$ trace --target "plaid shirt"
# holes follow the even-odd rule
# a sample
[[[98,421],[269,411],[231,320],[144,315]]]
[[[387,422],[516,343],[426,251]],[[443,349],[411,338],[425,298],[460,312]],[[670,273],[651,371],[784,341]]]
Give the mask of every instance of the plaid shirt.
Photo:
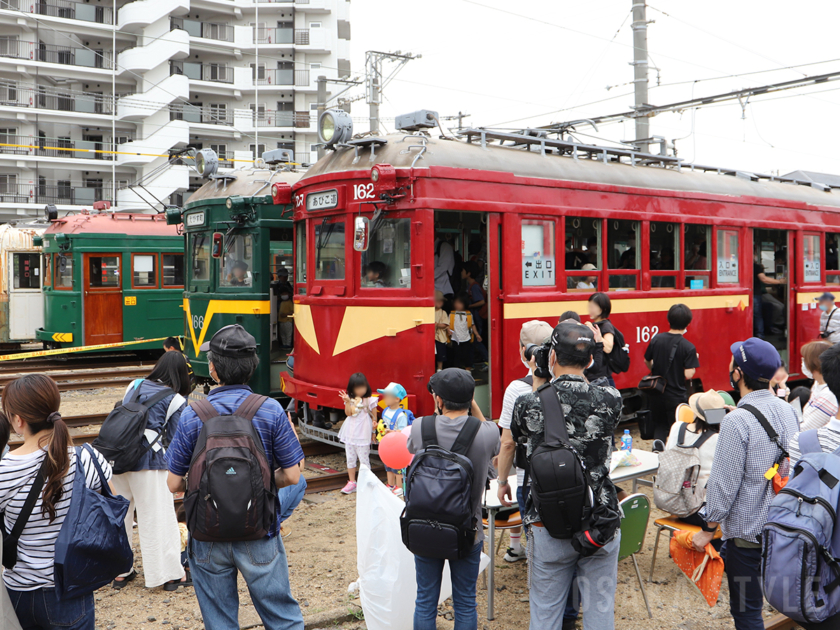
[[[722,424],[707,489],[706,504],[700,514],[706,521],[720,523],[724,539],[739,538],[756,542],[766,521],[770,504],[775,496],[771,483],[764,475],[775,463],[780,453],[753,414],[740,408],[747,403],[760,410],[779,435],[780,442],[786,449],[793,435],[798,432],[798,421],[793,408],[768,390],[752,391],[742,398],[737,409],[726,415]]]

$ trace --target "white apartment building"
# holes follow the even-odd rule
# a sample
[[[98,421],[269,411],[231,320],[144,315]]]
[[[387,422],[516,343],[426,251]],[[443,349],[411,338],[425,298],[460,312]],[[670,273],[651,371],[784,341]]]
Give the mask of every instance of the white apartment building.
[[[88,208],[96,201],[108,200],[119,210],[152,211],[144,199],[161,209],[161,203],[183,203],[201,183],[186,163],[170,165],[168,157],[188,147],[216,149],[223,167],[241,167],[268,148],[292,148],[297,162],[316,161],[317,80],[320,75],[332,79],[349,77],[350,0],[0,0],[0,221],[42,215],[46,204],[56,205],[60,213]],[[337,91],[335,84],[328,84],[328,94]]]

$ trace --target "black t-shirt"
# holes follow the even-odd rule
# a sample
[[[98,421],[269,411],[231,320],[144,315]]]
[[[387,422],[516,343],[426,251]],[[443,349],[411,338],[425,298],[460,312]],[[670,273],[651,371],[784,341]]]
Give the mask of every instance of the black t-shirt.
[[[763,265],[759,263],[754,263],[754,295],[761,295],[766,293],[766,285],[759,279],[759,275],[766,272]]]
[[[699,367],[699,362],[695,346],[681,335],[666,332],[656,335],[651,341],[645,353],[644,360],[653,361],[652,374],[658,376],[664,376],[667,382],[665,391],[662,395],[685,402],[687,398],[684,370]],[[672,363],[669,368],[668,364],[673,344],[677,342],[677,350]]]
[[[603,350],[603,344],[600,348],[596,347],[594,354],[595,361],[591,368],[585,371],[586,378],[591,382],[599,378],[604,377],[608,378],[612,375],[607,356]],[[615,329],[609,321],[605,320],[594,324],[601,330],[601,335],[611,334],[615,335]],[[600,354],[600,357],[595,355]]]

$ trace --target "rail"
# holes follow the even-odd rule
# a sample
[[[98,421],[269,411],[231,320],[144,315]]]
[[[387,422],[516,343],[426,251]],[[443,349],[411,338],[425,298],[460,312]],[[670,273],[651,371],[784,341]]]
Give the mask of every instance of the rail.
[[[58,89],[41,85],[36,86],[12,81],[0,81],[0,106],[27,108],[108,115],[112,113],[113,98],[110,94],[92,93]],[[118,94],[117,98],[128,96],[130,94]]]
[[[55,45],[36,42],[22,41],[8,37],[0,37],[0,57],[29,60],[66,65],[72,65],[91,68],[111,69],[113,65],[113,54],[111,50],[96,50]]]
[[[220,23],[204,22],[182,18],[170,18],[170,30],[180,29],[185,30],[190,36],[199,38],[210,39],[218,41],[230,42],[234,42],[234,30],[232,26]]]
[[[233,126],[233,114],[232,110],[217,108],[219,107],[199,107],[186,104],[174,104],[170,106],[170,120],[182,120],[194,123]]]
[[[96,201],[104,200],[113,201],[111,193],[112,189],[110,185],[105,185],[90,187],[84,187],[68,185],[53,185],[4,183],[0,179],[0,203],[11,203],[22,204],[27,203],[65,205],[91,205]]]
[[[204,64],[197,62],[170,61],[170,75],[178,74],[184,75],[193,80],[197,80],[229,84],[233,84],[234,80],[234,68],[218,64]]]
[[[29,13],[67,19],[72,19],[109,25],[113,24],[113,12],[110,6],[95,5],[71,0],[39,0],[35,2],[28,0],[1,0],[0,9],[7,9]]]

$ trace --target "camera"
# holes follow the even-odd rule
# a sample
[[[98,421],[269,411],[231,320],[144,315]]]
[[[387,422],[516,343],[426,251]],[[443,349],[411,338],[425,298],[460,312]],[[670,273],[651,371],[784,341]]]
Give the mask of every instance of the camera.
[[[524,350],[524,356],[526,361],[530,362],[533,357],[535,360],[536,368],[534,372],[534,376],[544,379],[549,379],[551,376],[549,368],[549,355],[551,346],[547,344],[538,345],[536,344],[528,344]]]

